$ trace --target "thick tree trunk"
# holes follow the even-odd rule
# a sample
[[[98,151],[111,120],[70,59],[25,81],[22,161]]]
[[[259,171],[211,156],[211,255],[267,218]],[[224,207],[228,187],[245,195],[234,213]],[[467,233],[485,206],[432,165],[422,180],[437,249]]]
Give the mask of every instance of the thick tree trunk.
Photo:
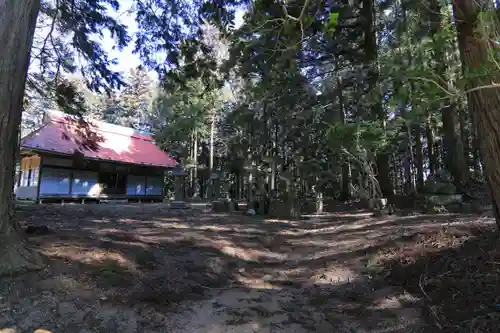
[[[462,141],[461,142],[460,125],[458,119],[458,111],[456,110],[455,105],[451,105],[442,109],[442,116],[444,136],[444,142],[443,142],[445,150],[444,155],[444,160],[446,168],[452,175],[456,186],[459,191],[463,190],[463,187],[468,179],[468,166],[465,157]]]
[[[405,177],[404,192],[407,194],[414,193],[416,188],[415,181],[415,159],[413,141],[413,130],[415,126],[411,120],[407,117],[407,109],[411,102],[411,98],[414,91],[413,83],[409,81],[409,88],[405,98],[404,102],[401,106],[401,115],[404,120],[404,124],[407,135],[407,143],[405,161]],[[401,2],[401,11],[403,23],[403,26],[408,26],[407,17],[407,2]],[[409,66],[411,67],[413,63],[413,58],[411,50],[409,48],[406,52],[406,58]],[[401,32],[398,37],[402,40]]]
[[[405,122],[402,129],[406,130],[406,155],[403,162],[404,166],[404,175],[403,192],[406,194],[414,193],[415,189],[414,164],[415,166],[413,150],[412,131],[412,125],[410,121],[407,116],[407,110],[406,110],[409,100],[410,96],[408,95],[401,107],[401,115]],[[408,61],[411,63],[411,57]]]
[[[485,0],[482,7],[480,1],[454,0],[453,6],[458,35],[460,52],[464,71],[466,78],[468,92],[467,96],[468,102],[471,106],[473,121],[478,138],[480,151],[483,162],[484,171],[491,191],[495,216],[497,223],[500,228],[500,215],[498,209],[500,205],[500,151],[497,147],[500,147],[500,87],[496,86],[500,78],[500,70],[491,60],[491,48],[499,48],[495,41],[477,35],[479,21],[478,14],[490,11]],[[478,69],[482,75],[471,75],[467,73],[477,73]],[[498,27],[489,28],[494,31],[500,28]],[[488,70],[480,70],[486,68]]]
[[[394,190],[392,181],[390,177],[390,168],[389,155],[386,153],[379,153],[376,158],[377,170],[377,179],[379,183],[381,191],[384,197],[391,198],[394,194]]]
[[[0,0],[0,121],[0,163],[1,167],[0,174],[0,275],[15,274],[39,266],[34,254],[30,253],[26,248],[18,226],[13,219],[14,206],[12,199],[13,185],[19,129],[21,118],[23,98],[32,42],[38,13],[40,5],[40,0]]]
[[[463,143],[462,144],[458,111],[455,102],[447,106],[440,105],[442,118],[444,135],[443,139],[444,149],[442,150],[444,154],[443,158],[445,167],[452,175],[456,186],[460,191],[468,178],[468,166],[465,159]],[[440,41],[436,38],[441,31],[441,26],[443,19],[441,12],[441,5],[439,0],[431,0],[428,14],[430,29],[430,37],[433,38],[435,46],[433,50],[434,56],[436,63],[436,73],[439,78],[441,83],[448,89],[448,84],[449,80],[446,74],[447,70],[446,54],[444,53],[443,46],[439,45]]]

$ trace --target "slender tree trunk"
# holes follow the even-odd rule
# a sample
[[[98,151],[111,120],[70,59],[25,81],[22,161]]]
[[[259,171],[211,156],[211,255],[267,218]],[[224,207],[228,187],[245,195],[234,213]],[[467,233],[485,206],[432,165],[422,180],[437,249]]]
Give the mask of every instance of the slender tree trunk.
[[[474,171],[478,174],[482,173],[481,165],[481,161],[479,147],[479,142],[477,138],[477,134],[473,133],[472,142],[472,147],[473,165]]]
[[[436,158],[437,163],[436,168],[436,170],[442,170],[444,166],[443,163],[442,153],[443,149],[442,150],[443,142],[442,138],[440,138],[435,141],[434,150]],[[435,127],[435,132],[438,132],[436,128]]]
[[[210,137],[210,148],[209,167],[209,171],[210,175],[213,171],[214,165],[214,145],[215,125],[215,111],[214,111],[211,118]]]
[[[273,150],[272,154],[273,158],[271,169],[271,179],[270,190],[272,191],[277,189],[277,181],[278,161],[279,152],[278,147],[278,133],[279,127],[278,129],[279,123],[277,117],[273,116]]]
[[[192,197],[194,198],[198,198],[200,193],[199,192],[198,168],[198,135],[197,130],[196,128],[194,132],[193,153],[193,162],[194,166],[193,173],[193,181],[192,185],[193,187],[192,189],[193,193]]]
[[[315,193],[316,195],[316,213],[320,213],[319,214],[323,213],[324,208],[323,193],[323,192],[319,183],[320,183],[320,180],[318,176],[316,179]]]
[[[423,168],[423,155],[422,148],[423,150],[422,141],[422,129],[420,125],[416,125],[415,130],[415,161],[416,165],[417,187],[417,191],[420,191],[423,187],[424,183]]]
[[[275,158],[275,156],[273,152],[273,160],[271,164],[271,172],[269,184],[269,189],[271,192],[275,190],[276,188],[276,176],[277,168]]]
[[[242,189],[243,185],[242,174],[241,168],[236,175],[236,200],[240,201],[242,198]]]
[[[351,189],[350,182],[351,182],[350,175],[350,165],[349,160],[347,155],[343,160],[342,165],[342,184],[341,189],[340,198],[343,202],[350,200],[350,187]],[[343,91],[343,82],[342,77],[338,76],[337,79],[337,86],[339,106],[340,123],[344,124],[346,123],[345,116],[344,104]]]
[[[342,168],[342,187],[341,198],[339,198],[343,201],[348,201],[351,197],[351,168],[349,160],[349,157],[345,157],[346,161],[343,163]]]
[[[189,169],[189,183],[187,189],[188,189],[188,193],[186,193],[186,197],[191,197],[192,195],[193,184],[194,176],[194,165],[191,165]],[[190,164],[193,164],[194,158],[193,141],[194,143],[194,133],[195,132],[191,133],[190,138],[191,141],[188,147],[188,149],[190,157]]]
[[[442,118],[444,136],[443,139],[444,149],[444,164],[446,168],[452,175],[457,189],[461,190],[468,178],[468,167],[465,158],[463,144],[461,139],[460,122],[459,124],[457,105],[452,102],[451,105],[444,106],[440,105]],[[434,57],[436,61],[436,72],[440,80],[440,83],[448,89],[449,85],[449,80],[446,75],[447,67],[446,55],[443,46],[436,38],[441,29],[441,25],[443,22],[443,18],[441,14],[441,5],[439,0],[431,0],[429,7],[429,16],[430,34],[434,41]]]
[[[500,78],[500,69],[491,59],[492,49],[498,48],[496,41],[476,35],[479,22],[478,17],[479,13],[486,13],[491,10],[484,1],[454,0],[453,6],[458,35],[460,52],[468,90],[467,99],[471,105],[473,121],[478,138],[480,151],[483,162],[484,172],[490,188],[492,197],[494,212],[497,224],[500,227],[500,132],[500,87],[496,86]],[[490,27],[491,31],[499,30],[498,19],[495,27]],[[479,68],[480,75],[471,75],[468,73],[477,73]],[[485,67],[488,70],[480,70]]]
[[[25,85],[29,63],[30,54],[37,17],[40,5],[40,0],[0,0],[0,106],[0,157],[1,168],[0,175],[0,275],[13,274],[21,272],[31,268],[38,268],[39,264],[36,255],[27,250],[17,224],[13,219],[14,206],[12,201],[16,158],[18,146],[18,136],[21,119],[22,107]]]
[[[413,83],[409,81],[409,87],[408,91],[404,100],[404,104],[402,105],[401,114],[403,117],[405,123],[407,136],[407,149],[405,161],[405,170],[406,176],[405,183],[405,190],[406,194],[415,193],[415,159],[413,143],[413,137],[412,139],[414,125],[412,121],[407,116],[407,109],[411,102],[411,97],[413,93]],[[407,16],[407,2],[401,2],[401,7],[403,23],[403,27],[408,27]],[[405,53],[408,66],[412,67],[411,66],[413,62],[413,57],[410,48]],[[400,38],[402,36],[397,36]],[[402,29],[398,29],[401,31]]]
[[[444,151],[445,151],[444,146],[444,140],[442,137],[439,141],[438,139],[436,150],[436,154],[438,159],[438,168],[441,170],[446,168],[445,154]]]
[[[426,133],[427,152],[429,163],[428,163],[430,175],[434,175],[438,167],[438,165],[435,148],[435,138],[432,118],[429,110],[427,113],[426,122],[425,135]]]
[[[415,189],[414,174],[413,169],[414,161],[413,146],[411,130],[411,126],[407,122],[407,155],[405,159],[405,190],[406,194],[414,193]]]
[[[414,176],[413,168],[414,164],[413,144],[412,139],[412,126],[410,121],[407,116],[406,108],[411,95],[407,95],[407,97],[401,107],[401,114],[404,120],[404,128],[406,132],[406,140],[407,138],[406,147],[406,155],[404,158],[404,167],[403,190],[406,194],[413,193],[415,189]]]
[[[385,131],[387,115],[381,103],[382,97],[380,92],[378,79],[379,79],[378,61],[377,38],[376,34],[374,9],[375,1],[373,0],[363,0],[363,6],[361,15],[363,16],[365,20],[364,43],[366,60],[371,67],[371,73],[369,73],[369,80],[370,90],[375,90],[376,91],[375,95],[377,99],[372,105],[372,112],[375,118],[380,122]],[[389,198],[393,196],[394,190],[390,175],[390,170],[389,153],[381,151],[376,155],[377,177],[383,196]]]
[[[461,105],[459,113],[460,131],[461,140],[463,144],[464,155],[464,159],[467,166],[467,169],[470,170],[471,164],[470,154],[471,150],[470,137],[471,139],[470,131],[468,128],[467,123],[468,125],[467,112]]]
[[[252,169],[248,171],[248,177],[247,192],[248,190],[247,196],[247,200],[248,204],[247,204],[249,209],[255,209],[254,204],[254,196],[253,187],[254,179],[253,175],[254,171],[253,169],[253,165],[252,164]]]
[[[405,121],[404,128],[406,132],[406,140],[407,138],[406,147],[406,154],[403,159],[404,171],[404,177],[402,178],[403,184],[402,190],[406,194],[412,193],[415,190],[414,181],[413,167],[414,163],[413,146],[412,139],[411,126],[410,122],[407,118],[405,109],[408,102],[405,102],[401,110],[401,115]],[[396,161],[394,158],[394,164]]]
[[[403,191],[405,191],[406,176],[405,171],[405,167],[404,169],[405,164],[405,160],[401,161],[401,158],[394,162],[396,163],[395,164],[400,166],[396,169],[399,171],[399,176],[395,179],[399,178],[399,185],[398,187]]]
[[[471,127],[470,131],[471,141],[472,166],[476,175],[480,175],[483,172],[481,164],[481,160],[478,135],[477,132],[477,124],[475,124],[474,109],[473,110],[474,105],[471,103],[467,103],[467,107],[468,117],[470,119]],[[462,70],[464,73],[463,69]]]
[[[399,191],[400,189],[399,172],[398,163],[398,158],[397,158],[395,153],[393,153],[391,157],[393,162],[392,165],[392,173],[394,176],[394,177],[395,191]]]

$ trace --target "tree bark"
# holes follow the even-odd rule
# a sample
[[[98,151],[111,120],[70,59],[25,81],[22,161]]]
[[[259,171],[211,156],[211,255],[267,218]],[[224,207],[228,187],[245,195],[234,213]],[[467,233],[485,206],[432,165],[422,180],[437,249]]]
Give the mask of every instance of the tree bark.
[[[464,185],[468,179],[468,166],[466,162],[462,141],[461,142],[460,125],[458,119],[458,111],[454,105],[442,108],[442,116],[444,136],[443,138],[444,150],[444,164],[453,177],[455,185],[459,191],[463,190]]]
[[[479,22],[478,17],[480,12],[484,13],[493,10],[487,6],[486,1],[453,0],[453,6],[458,35],[460,53],[464,72],[466,78],[467,98],[468,102],[471,106],[473,121],[478,138],[480,151],[483,162],[484,172],[491,191],[494,211],[497,224],[500,228],[500,215],[498,210],[500,206],[500,150],[500,112],[500,88],[494,85],[500,80],[499,68],[489,68],[491,66],[496,66],[491,60],[491,48],[499,48],[495,41],[476,35]],[[480,75],[470,75],[479,72],[477,71],[487,65],[489,70],[479,70]],[[492,28],[498,29],[498,21],[495,21],[496,26]]]
[[[407,142],[405,162],[405,179],[404,192],[407,194],[413,194],[415,191],[415,157],[413,147],[413,141],[412,137],[415,126],[408,116],[407,108],[411,103],[411,97],[414,91],[413,83],[409,81],[409,88],[403,103],[401,106],[401,114],[404,120],[404,123],[407,135]],[[401,2],[401,11],[403,22],[403,26],[408,27],[407,16],[407,2]],[[411,50],[408,48],[405,55],[409,66],[413,65],[413,58]]]
[[[214,165],[214,144],[215,126],[215,122],[216,118],[215,115],[215,111],[212,111],[211,119],[210,134],[210,148],[209,167],[209,172],[210,176],[213,171]]]
[[[451,105],[444,106],[440,104],[442,118],[444,135],[443,140],[444,147],[443,151],[444,155],[444,164],[446,168],[451,174],[458,189],[461,190],[468,178],[468,166],[465,159],[464,149],[461,137],[460,125],[458,117],[457,104],[452,102]],[[449,80],[446,75],[447,69],[446,55],[440,42],[435,38],[441,29],[443,18],[441,14],[441,5],[439,0],[431,0],[428,15],[430,28],[430,34],[433,39],[434,43],[433,51],[436,62],[436,73],[440,80],[440,82],[448,90],[449,84]]]
[[[467,165],[468,170],[470,170],[471,165],[472,166],[470,157],[471,147],[470,141],[471,136],[470,134],[470,130],[467,125],[468,125],[469,120],[467,117],[468,114],[466,110],[461,106],[459,112],[459,116],[460,130],[461,140],[463,144],[464,156],[465,162]]]
[[[474,172],[477,174],[482,174],[481,161],[479,149],[479,142],[477,138],[477,134],[473,132],[472,137],[472,152],[473,164]]]
[[[381,122],[382,126],[385,130],[387,118],[387,115],[381,103],[382,99],[379,87],[378,55],[376,29],[375,25],[374,0],[363,0],[363,6],[361,14],[365,20],[364,39],[364,48],[367,63],[371,66],[371,73],[369,73],[369,82],[370,90],[374,90],[376,91],[375,95],[377,99],[372,105],[372,113],[377,120]],[[389,153],[381,151],[376,155],[377,179],[384,197],[389,198],[393,196],[394,190],[390,175],[390,170]]]
[[[0,0],[0,106],[0,157],[1,168],[0,173],[0,276],[19,273],[32,268],[36,268],[40,266],[36,255],[28,250],[19,229],[18,225],[13,219],[14,205],[13,200],[13,192],[14,178],[19,129],[21,121],[22,105],[33,37],[40,4],[40,0]]]
[[[193,145],[193,161],[194,165],[193,174],[192,193],[192,198],[197,198],[200,196],[200,192],[198,174],[198,135],[197,128],[195,128],[193,138],[194,138]]]
[[[341,201],[348,201],[350,198],[350,190],[351,186],[350,184],[351,180],[350,173],[350,165],[348,155],[343,159],[342,166],[342,181],[340,197]],[[337,84],[339,107],[340,123],[346,124],[344,104],[343,89],[343,80],[341,76],[337,76]]]
[[[437,163],[437,170],[441,170],[445,168],[444,149],[444,141],[441,137],[439,141],[438,139],[435,143],[435,147],[434,149],[436,157]]]
[[[413,146],[411,128],[410,124],[407,124],[407,155],[405,159],[405,191],[407,195],[415,191],[414,170],[413,172],[414,161]]]
[[[422,133],[421,135],[422,130],[421,126],[417,124],[415,127],[415,157],[416,165],[417,187],[417,191],[420,191],[423,187],[424,183],[423,170],[423,164],[422,141]]]
[[[435,138],[432,118],[429,110],[427,112],[426,126],[425,130],[427,147],[427,152],[429,163],[429,171],[430,175],[434,175],[438,167],[438,165],[435,148]]]

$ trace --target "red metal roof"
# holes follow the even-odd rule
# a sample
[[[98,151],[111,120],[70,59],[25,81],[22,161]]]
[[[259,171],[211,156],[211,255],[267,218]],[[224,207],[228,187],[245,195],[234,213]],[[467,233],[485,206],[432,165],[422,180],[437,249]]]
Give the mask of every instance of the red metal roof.
[[[51,152],[70,155],[81,153],[87,158],[110,161],[142,165],[148,165],[167,168],[177,166],[176,161],[154,144],[152,136],[129,128],[96,121],[82,121],[60,112],[48,112],[41,128],[24,138],[21,142],[21,147],[38,151]]]

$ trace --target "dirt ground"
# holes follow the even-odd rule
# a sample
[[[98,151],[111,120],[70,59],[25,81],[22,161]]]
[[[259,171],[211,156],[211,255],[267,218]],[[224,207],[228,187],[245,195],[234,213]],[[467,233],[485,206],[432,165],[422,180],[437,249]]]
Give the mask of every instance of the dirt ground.
[[[374,332],[431,332],[453,326],[449,310],[432,301],[437,289],[429,276],[442,274],[443,262],[428,271],[428,259],[444,250],[455,251],[491,227],[492,218],[467,215],[438,215],[371,217],[368,213],[354,212],[296,221],[275,220],[231,214],[214,214],[201,209],[171,210],[161,204],[145,205],[37,205],[21,207],[15,215],[22,225],[47,225],[51,232],[43,235],[28,234],[29,244],[42,256],[47,266],[44,270],[16,277],[0,279],[0,333],[29,332],[107,332],[231,333]],[[444,291],[442,297],[452,297]]]

